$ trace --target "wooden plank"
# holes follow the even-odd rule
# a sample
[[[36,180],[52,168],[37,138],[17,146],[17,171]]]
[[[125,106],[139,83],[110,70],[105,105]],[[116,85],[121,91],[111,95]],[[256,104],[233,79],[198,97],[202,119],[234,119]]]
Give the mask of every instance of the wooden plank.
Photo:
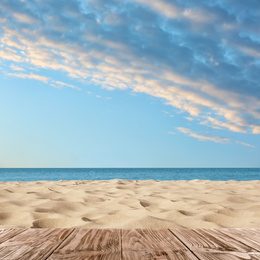
[[[177,236],[192,252],[200,259],[206,260],[211,259],[260,259],[260,252],[250,246],[243,243],[214,229],[209,230],[203,229],[171,229],[171,232]]]
[[[13,229],[15,228],[12,228],[8,229],[4,229],[0,230],[0,244],[7,240],[8,240],[17,235],[26,230],[26,229],[21,228]]]
[[[260,251],[260,228],[259,230],[255,229],[240,229],[242,228],[231,229],[221,228],[223,229],[219,229],[218,231],[223,233],[234,238],[235,239],[242,242],[242,243],[246,244],[251,247],[257,250],[258,251]]]
[[[0,259],[25,260],[39,260],[39,259],[43,260],[47,258],[59,245],[73,230],[67,229],[27,229],[27,230],[4,242],[0,246]]]
[[[54,252],[48,259],[53,260],[63,259],[76,260],[90,259],[92,260],[96,259],[113,260],[121,260],[121,239],[120,230],[112,229],[75,229],[70,235]]]
[[[155,259],[161,259],[159,260],[168,259],[178,259],[182,260],[189,259],[197,259],[187,248],[184,244],[179,241],[169,230],[165,229],[131,229],[129,230],[122,230],[122,255],[124,260]]]
[[[0,259],[43,260],[47,259],[56,260],[72,260],[97,259],[114,260],[121,259],[128,260],[142,259],[146,260],[151,259],[199,259],[210,260],[219,259],[223,260],[244,259],[260,259],[260,229],[169,229],[132,229],[128,230],[108,229],[96,229],[92,230],[88,229],[4,229],[0,231]]]
[[[254,240],[259,243],[260,241],[260,229],[252,228],[222,228],[217,230],[222,231],[233,233],[244,237],[250,238]]]

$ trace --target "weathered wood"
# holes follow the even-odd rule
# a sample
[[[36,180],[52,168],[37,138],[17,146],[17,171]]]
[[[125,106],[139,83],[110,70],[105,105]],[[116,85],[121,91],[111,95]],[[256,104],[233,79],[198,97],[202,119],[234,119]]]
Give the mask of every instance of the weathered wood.
[[[130,229],[126,230],[112,229],[4,229],[0,231],[0,259],[43,260],[85,260],[83,259],[94,260],[102,259],[109,260],[125,259],[123,260],[178,259],[194,259],[211,260],[218,259],[222,260],[249,259],[260,259],[260,229],[152,229]]]
[[[217,231],[222,233],[232,238],[253,248],[258,251],[260,251],[260,237],[258,238],[258,233],[252,230],[234,229],[219,229]],[[259,232],[260,234],[260,229]]]
[[[53,260],[63,259],[76,260],[90,259],[92,260],[96,259],[113,260],[121,260],[121,239],[120,230],[106,229],[75,229],[70,235],[55,251],[48,259]]]
[[[180,260],[189,259],[197,259],[187,248],[184,244],[179,241],[169,230],[165,229],[131,229],[129,230],[122,230],[122,255],[124,260],[147,259],[161,259],[159,260],[168,259],[182,259]]]
[[[219,231],[212,229],[208,230],[204,229],[171,229],[171,232],[177,236],[192,252],[200,259],[206,260],[211,259],[260,259],[260,253],[256,249],[237,240]]]
[[[217,230],[229,236],[246,244],[259,251],[260,251],[260,228],[259,230],[255,229],[243,229],[239,228],[233,229],[228,229],[225,228]]]
[[[0,230],[0,243],[2,243],[7,240],[8,240],[17,235],[26,230],[27,229],[21,229],[23,228],[17,229],[19,228],[15,229],[11,228],[12,229],[4,229]]]
[[[25,260],[39,260],[39,259],[43,260],[47,258],[59,245],[72,231],[71,229],[27,229],[27,230],[4,242],[0,246],[0,259]]]

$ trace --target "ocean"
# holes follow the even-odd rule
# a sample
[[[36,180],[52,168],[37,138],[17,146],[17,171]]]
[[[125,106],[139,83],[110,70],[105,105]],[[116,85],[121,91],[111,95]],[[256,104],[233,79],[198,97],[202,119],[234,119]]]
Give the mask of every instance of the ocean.
[[[49,181],[68,180],[101,180],[120,179],[143,180],[153,179],[162,181],[165,180],[188,180],[199,179],[217,181],[221,181],[234,180],[239,181],[260,180],[260,168],[0,168],[0,182],[15,181],[30,181],[45,180]]]

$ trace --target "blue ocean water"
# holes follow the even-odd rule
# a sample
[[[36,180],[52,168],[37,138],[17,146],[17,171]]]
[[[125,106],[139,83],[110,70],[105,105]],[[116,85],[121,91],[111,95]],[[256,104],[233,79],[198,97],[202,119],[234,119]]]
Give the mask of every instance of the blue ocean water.
[[[143,180],[147,179],[162,180],[189,180],[198,179],[220,181],[235,180],[239,181],[256,180],[260,180],[260,168],[0,168],[0,182],[13,181],[27,181],[48,180],[52,181],[65,180],[98,180],[121,179]]]

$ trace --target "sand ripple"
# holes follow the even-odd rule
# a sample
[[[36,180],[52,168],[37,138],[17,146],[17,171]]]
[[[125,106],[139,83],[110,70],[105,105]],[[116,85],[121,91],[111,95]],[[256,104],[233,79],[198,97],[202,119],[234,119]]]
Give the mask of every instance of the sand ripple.
[[[186,181],[162,181],[146,180],[142,181],[128,180],[112,180],[108,181],[64,181],[54,182],[48,181],[26,182],[10,182],[0,183],[0,228],[11,227],[53,228],[70,227],[95,228],[177,228],[181,227],[196,228],[240,227],[245,228],[260,227],[260,181],[236,182],[238,181],[216,182],[200,180]]]

